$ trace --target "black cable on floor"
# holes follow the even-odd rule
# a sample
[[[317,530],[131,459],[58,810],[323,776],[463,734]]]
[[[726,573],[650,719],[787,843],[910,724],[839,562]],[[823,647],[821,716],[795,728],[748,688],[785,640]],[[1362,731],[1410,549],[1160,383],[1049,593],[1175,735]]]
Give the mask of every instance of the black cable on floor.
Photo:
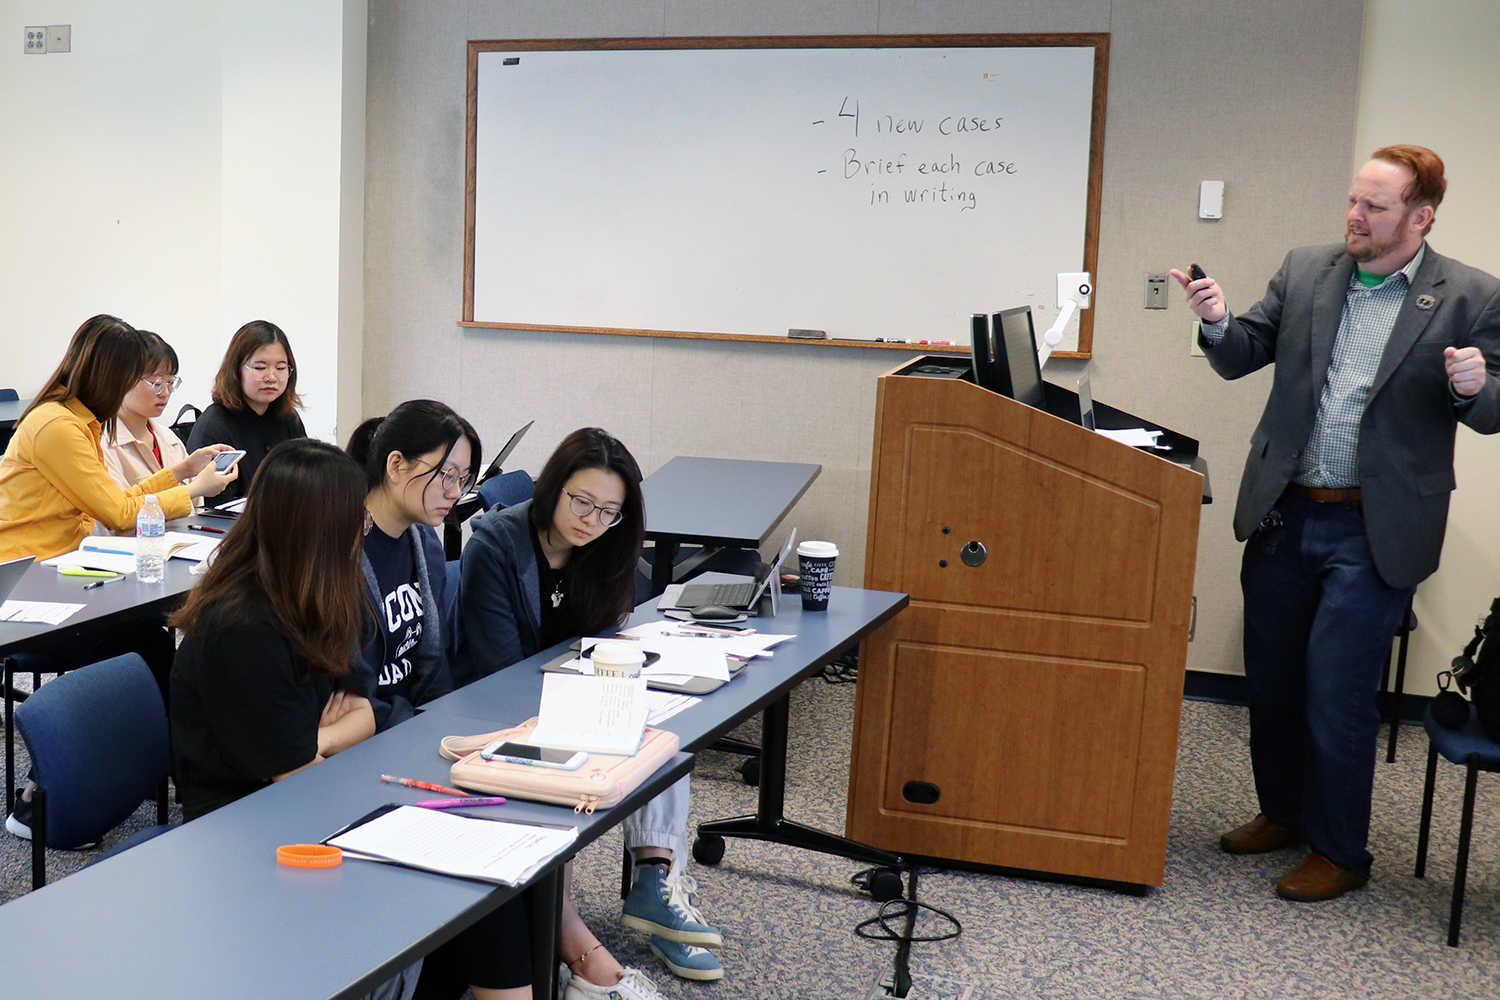
[[[918,943],[939,942],[956,938],[962,934],[962,923],[949,912],[937,907],[914,900],[899,898],[883,902],[877,916],[862,922],[855,927],[856,935],[867,940]],[[911,917],[913,926],[919,910],[925,910],[950,923],[954,929],[950,932],[935,936],[908,935],[891,927],[886,921]],[[890,870],[880,865],[858,871],[850,877],[851,884],[864,891],[870,891],[870,882],[875,873]],[[943,870],[939,868],[919,869],[918,874],[939,874]],[[878,925],[884,934],[872,933],[867,929]]]
[[[916,943],[939,942],[954,939],[962,934],[961,922],[949,912],[937,907],[917,901],[904,899],[895,899],[883,903],[877,916],[862,922],[855,927],[855,934],[865,940]],[[925,910],[953,925],[951,931],[935,935],[920,935],[901,932],[890,926],[888,920],[910,917],[914,919],[918,912]],[[868,929],[877,926],[885,933],[875,934]]]

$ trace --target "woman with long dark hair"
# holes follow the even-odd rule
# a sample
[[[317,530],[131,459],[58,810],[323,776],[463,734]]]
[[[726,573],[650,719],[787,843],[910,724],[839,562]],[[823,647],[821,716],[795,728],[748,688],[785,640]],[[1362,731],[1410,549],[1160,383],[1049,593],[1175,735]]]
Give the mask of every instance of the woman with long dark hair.
[[[112,478],[101,453],[101,436],[113,432],[122,401],[151,370],[148,340],[127,322],[103,313],[85,321],[74,334],[63,358],[21,418],[0,466],[0,561],[30,555],[43,559],[76,549],[98,523],[113,532],[132,528],[147,494],[155,494],[167,518],[189,515],[193,497],[216,495],[239,474],[237,467],[221,475],[212,466],[219,447],[203,448],[125,489]],[[105,629],[56,642],[41,650],[65,670],[128,652],[140,653],[163,686],[173,653],[172,639],[157,617],[130,618]],[[28,781],[4,827],[12,833],[29,840],[32,783]]]
[[[283,444],[268,456],[241,517],[225,537],[209,569],[170,623],[185,633],[171,670],[171,721],[179,798],[189,821],[374,735],[375,722],[368,700],[345,685],[365,605],[360,566],[365,490],[363,475],[342,451],[326,443],[305,439]]]
[[[600,428],[583,428],[567,436],[542,468],[532,500],[481,516],[464,550],[454,624],[454,681],[459,685],[497,671],[568,639],[618,626],[633,606],[636,567],[644,537],[645,515],[639,467],[623,444]],[[650,948],[676,975],[699,980],[720,979],[724,970],[708,948],[720,946],[723,938],[691,903],[695,882],[681,871],[685,856],[690,780],[684,777],[622,823],[626,845],[635,857],[637,876],[620,922],[650,934]],[[572,974],[566,1000],[594,1000],[611,994],[655,996],[655,989],[639,971],[622,968],[584,924],[565,890],[561,943]]]
[[[303,405],[297,390],[296,362],[288,337],[278,325],[265,320],[256,320],[242,326],[232,338],[215,379],[211,403],[194,424],[188,443],[189,449],[217,443],[245,451],[239,484],[225,492],[223,501],[245,495],[261,462],[272,448],[285,441],[307,436],[297,411]]]

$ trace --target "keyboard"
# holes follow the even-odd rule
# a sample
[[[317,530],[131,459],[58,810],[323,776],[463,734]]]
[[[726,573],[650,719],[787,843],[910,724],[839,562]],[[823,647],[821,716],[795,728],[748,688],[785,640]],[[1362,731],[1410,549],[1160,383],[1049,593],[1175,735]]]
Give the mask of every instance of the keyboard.
[[[713,605],[721,605],[731,607],[747,607],[759,585],[753,582],[730,584],[698,584],[685,586],[678,602],[679,607],[692,608]]]

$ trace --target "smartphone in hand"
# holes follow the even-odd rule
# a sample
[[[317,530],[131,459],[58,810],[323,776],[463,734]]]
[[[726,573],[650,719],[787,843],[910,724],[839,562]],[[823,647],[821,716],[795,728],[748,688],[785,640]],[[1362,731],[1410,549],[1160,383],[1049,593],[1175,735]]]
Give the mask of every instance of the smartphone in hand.
[[[243,450],[231,450],[218,453],[214,459],[215,470],[220,473],[225,473],[239,460],[247,453]]]

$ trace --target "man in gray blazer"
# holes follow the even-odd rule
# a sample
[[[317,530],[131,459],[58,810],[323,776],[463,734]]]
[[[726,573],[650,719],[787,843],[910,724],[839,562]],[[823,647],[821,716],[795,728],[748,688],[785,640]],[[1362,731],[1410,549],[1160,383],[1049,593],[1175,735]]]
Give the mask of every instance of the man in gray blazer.
[[[1261,814],[1220,839],[1229,853],[1260,853],[1306,841],[1311,853],[1276,885],[1277,894],[1296,901],[1328,900],[1366,883],[1373,862],[1367,843],[1379,716],[1375,694],[1392,640],[1416,585],[1437,569],[1454,478],[1454,439],[1460,421],[1483,434],[1500,431],[1500,280],[1436,253],[1424,242],[1445,189],[1442,160],[1422,146],[1390,146],[1376,151],[1350,186],[1344,244],[1293,249],[1269,284],[1265,297],[1241,316],[1230,315],[1216,281],[1172,271],[1202,323],[1200,342],[1214,371],[1230,380],[1275,363],[1272,389],[1252,440],[1233,521],[1237,539],[1247,541],[1242,564],[1245,670],[1250,698],[1251,756]]]

